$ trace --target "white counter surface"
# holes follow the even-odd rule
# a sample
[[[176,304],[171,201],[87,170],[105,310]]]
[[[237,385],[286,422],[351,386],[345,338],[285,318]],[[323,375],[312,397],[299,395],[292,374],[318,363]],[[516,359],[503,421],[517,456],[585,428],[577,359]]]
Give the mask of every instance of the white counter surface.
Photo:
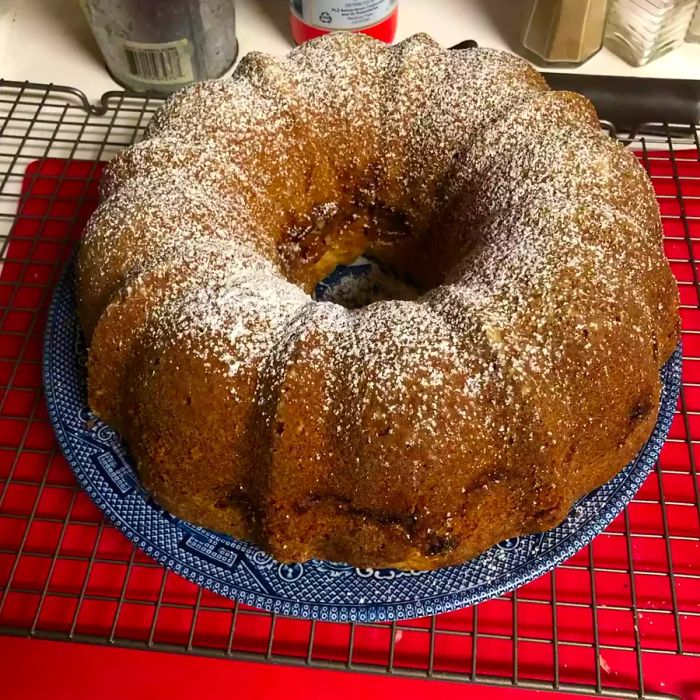
[[[79,88],[94,102],[105,91],[119,88],[107,72],[77,0],[0,0],[0,78],[69,85]],[[400,0],[397,40],[419,31],[426,31],[447,47],[470,37],[486,47],[509,48],[515,46],[521,13],[527,0]],[[280,55],[288,51],[292,44],[288,26],[288,6],[285,0],[236,0],[238,37],[240,46],[239,57],[252,49]],[[700,78],[700,44],[687,44],[642,68],[634,68],[604,49],[576,71],[581,73],[676,78]]]

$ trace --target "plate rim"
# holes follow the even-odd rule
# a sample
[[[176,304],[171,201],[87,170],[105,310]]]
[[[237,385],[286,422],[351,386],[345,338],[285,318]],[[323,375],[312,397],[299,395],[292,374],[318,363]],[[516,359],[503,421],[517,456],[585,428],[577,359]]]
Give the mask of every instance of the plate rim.
[[[318,620],[371,622],[380,621],[396,621],[449,612],[483,602],[520,587],[550,571],[588,544],[612,522],[634,497],[655,466],[670,429],[681,388],[682,347],[680,342],[663,368],[663,388],[657,421],[649,438],[636,456],[613,479],[627,471],[627,478],[620,483],[601,509],[587,520],[579,531],[551,548],[543,556],[536,556],[501,576],[502,582],[490,586],[487,581],[463,592],[444,592],[421,596],[411,601],[400,601],[336,603],[301,601],[278,595],[252,591],[227,583],[224,593],[209,574],[199,573],[188,565],[177,566],[171,555],[153,543],[122,517],[99,492],[85,470],[67,438],[58,405],[56,387],[51,380],[52,366],[52,340],[56,332],[56,315],[67,294],[74,317],[76,312],[73,280],[75,261],[74,254],[65,266],[54,289],[46,318],[42,352],[42,381],[49,419],[61,451],[77,481],[103,515],[125,535],[127,539],[161,565],[188,580],[226,598],[282,615]],[[237,541],[232,537],[197,526],[202,530]],[[180,518],[174,518],[179,522],[193,526]],[[467,562],[456,567],[470,566]]]

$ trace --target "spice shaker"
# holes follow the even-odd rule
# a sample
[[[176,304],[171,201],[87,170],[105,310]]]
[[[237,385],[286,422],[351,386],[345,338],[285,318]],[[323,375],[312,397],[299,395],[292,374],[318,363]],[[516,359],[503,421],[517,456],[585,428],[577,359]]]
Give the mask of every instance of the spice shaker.
[[[110,72],[116,81],[134,91],[168,94],[191,82],[219,77],[231,67],[235,60],[238,49],[235,31],[235,13],[233,0],[79,0]]]
[[[290,25],[294,39],[298,44],[321,35],[336,31],[362,32],[388,43],[392,42],[396,32],[398,17],[398,0],[290,0]]]
[[[600,50],[602,45],[608,0],[533,0],[526,15],[521,36],[522,45],[534,61],[541,64],[578,65],[584,62]]]
[[[605,46],[632,65],[641,66],[676,48],[683,42],[698,0],[612,0],[605,35]]]
[[[700,42],[700,3],[699,3],[689,27],[688,32],[686,36],[686,41],[693,42]]]

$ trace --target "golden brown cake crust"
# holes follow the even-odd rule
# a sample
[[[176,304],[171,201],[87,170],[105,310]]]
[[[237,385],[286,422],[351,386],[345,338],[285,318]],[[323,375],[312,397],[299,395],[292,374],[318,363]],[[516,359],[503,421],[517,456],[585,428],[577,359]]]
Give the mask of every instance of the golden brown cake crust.
[[[106,170],[100,206],[88,226],[78,259],[77,299],[81,322],[89,343],[89,405],[122,433],[135,458],[142,481],[158,502],[184,519],[256,542],[282,562],[321,557],[367,567],[431,568],[466,561],[504,538],[548,529],[562,520],[575,500],[608,480],[634,456],[654,428],[659,402],[659,372],[678,340],[677,289],[661,247],[661,221],[650,182],[634,157],[598,129],[595,112],[585,97],[548,90],[540,76],[519,58],[489,49],[446,51],[422,34],[390,48],[363,35],[339,34],[306,43],[281,60],[255,53],[245,57],[231,79],[197,84],[171,97],[153,118],[144,141],[118,155]],[[355,309],[313,300],[308,293],[331,269],[365,252],[419,287],[417,299],[389,299]]]

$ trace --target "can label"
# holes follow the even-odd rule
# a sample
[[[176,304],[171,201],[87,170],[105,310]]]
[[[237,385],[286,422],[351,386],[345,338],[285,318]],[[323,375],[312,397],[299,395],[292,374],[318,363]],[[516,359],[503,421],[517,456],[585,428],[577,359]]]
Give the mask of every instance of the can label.
[[[378,23],[386,19],[396,8],[397,0],[352,0],[344,2],[336,0],[291,0],[291,8],[298,18],[310,25],[320,29],[333,30],[358,30]]]
[[[192,82],[193,74],[191,56],[192,52],[188,39],[181,39],[176,41],[160,43],[148,43],[123,40],[122,45],[128,74],[144,83],[158,84],[179,83]]]

